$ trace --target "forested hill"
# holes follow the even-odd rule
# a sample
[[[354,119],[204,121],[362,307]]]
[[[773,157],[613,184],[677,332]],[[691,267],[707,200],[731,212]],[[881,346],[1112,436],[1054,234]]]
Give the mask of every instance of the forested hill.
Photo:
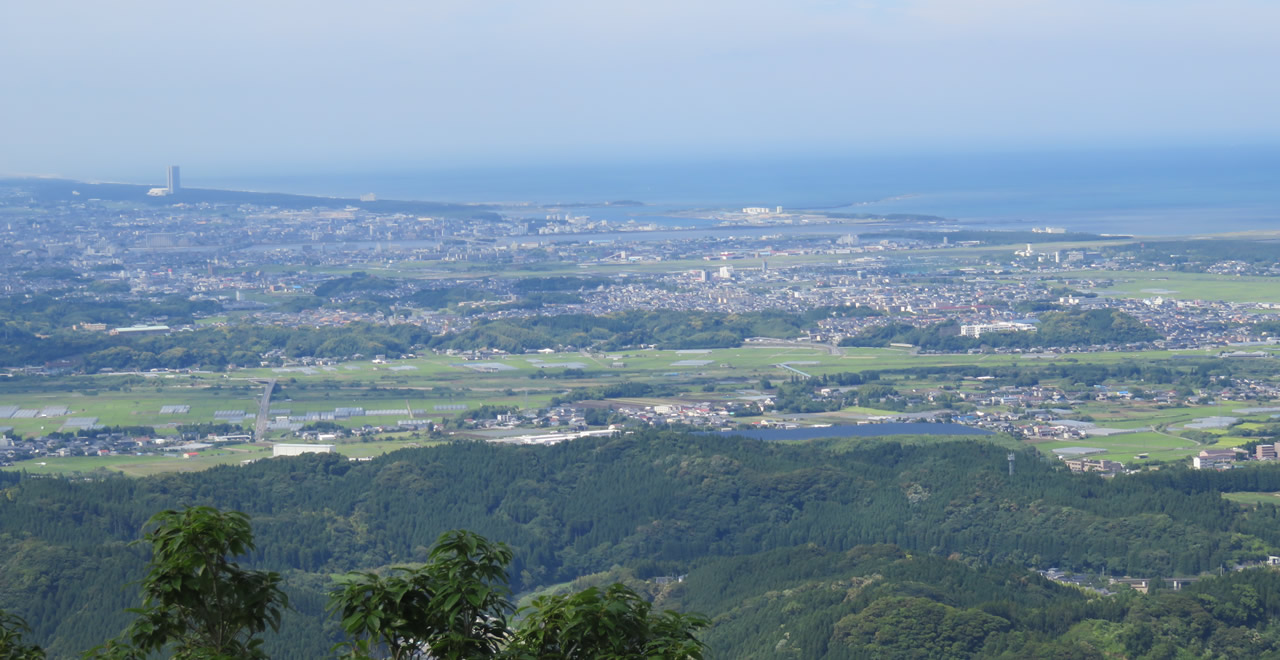
[[[466,528],[514,547],[511,577],[516,590],[530,590],[612,570],[642,582],[656,576],[689,574],[689,579],[660,597],[720,618],[708,634],[714,656],[729,649],[734,621],[774,616],[761,591],[774,584],[853,579],[863,569],[829,573],[839,562],[801,560],[816,553],[872,552],[879,559],[859,565],[886,580],[877,599],[822,602],[805,625],[826,626],[863,613],[882,597],[924,598],[907,604],[946,619],[949,611],[930,610],[932,602],[963,610],[982,601],[940,601],[922,590],[884,585],[935,581],[929,575],[951,574],[958,584],[989,582],[991,600],[1035,609],[1047,603],[1017,595],[1031,576],[1023,568],[1052,566],[1139,576],[1189,575],[1280,552],[1280,517],[1274,507],[1245,510],[1220,498],[1218,489],[1280,490],[1280,469],[1264,468],[1221,475],[1165,473],[1108,480],[1063,472],[1031,451],[1018,454],[1016,474],[1007,475],[1006,449],[976,441],[914,446],[875,442],[782,444],[708,435],[644,432],[621,437],[579,440],[550,447],[514,447],[465,442],[429,449],[403,450],[366,463],[353,463],[338,455],[314,455],[135,480],[116,476],[88,482],[0,475],[0,605],[29,619],[38,640],[65,658],[119,632],[136,592],[121,586],[140,577],[145,556],[133,542],[147,518],[161,509],[202,503],[249,513],[259,547],[249,564],[285,572],[296,609],[273,644],[273,657],[323,657],[337,628],[323,617],[324,593],[334,572],[422,560],[429,545],[445,529]],[[747,590],[723,577],[726,571],[748,571],[755,577]],[[1070,599],[1046,583],[1036,588],[1051,600]],[[1032,628],[1001,614],[1005,632]],[[873,609],[859,631],[878,626]],[[854,550],[877,544],[894,544],[893,550]]]
[[[1069,309],[1042,313],[1035,332],[997,333],[985,333],[980,337],[960,336],[961,325],[953,320],[922,327],[896,323],[870,328],[854,336],[847,337],[839,343],[843,346],[887,346],[893,343],[905,343],[918,346],[923,349],[951,352],[987,347],[1016,348],[1059,348],[1063,347],[1138,344],[1154,341],[1161,338],[1160,334],[1128,313],[1114,309]]]
[[[50,204],[64,203],[86,199],[96,199],[159,206],[171,205],[176,203],[197,204],[203,203],[235,205],[246,204],[293,209],[334,208],[358,208],[375,212],[432,214],[449,217],[500,219],[491,206],[486,205],[404,200],[388,200],[366,201],[354,198],[323,197],[285,193],[261,192],[195,188],[181,188],[172,195],[153,197],[147,194],[152,186],[120,183],[94,183],[61,179],[37,178],[0,178],[0,183],[20,187],[41,203]]]

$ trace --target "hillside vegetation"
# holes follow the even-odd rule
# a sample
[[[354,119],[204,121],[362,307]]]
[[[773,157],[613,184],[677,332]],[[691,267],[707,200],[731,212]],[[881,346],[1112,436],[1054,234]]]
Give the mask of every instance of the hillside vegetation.
[[[1242,508],[1220,497],[1221,490],[1280,490],[1280,469],[1264,468],[1213,474],[1168,471],[1109,480],[1066,473],[1029,451],[1017,455],[1017,473],[1008,476],[1005,448],[974,441],[912,446],[888,442],[783,444],[709,435],[646,432],[542,447],[497,446],[470,442],[396,452],[364,464],[335,455],[311,455],[139,480],[113,477],[87,483],[0,473],[0,606],[32,622],[34,638],[60,657],[75,654],[117,633],[129,620],[130,592],[121,586],[141,576],[147,553],[131,543],[154,511],[198,504],[243,511],[253,519],[257,548],[246,563],[282,573],[293,608],[268,646],[273,657],[324,657],[340,631],[323,613],[330,574],[420,561],[441,531],[463,528],[512,546],[511,587],[523,593],[613,572],[671,607],[712,616],[714,625],[706,634],[711,657],[844,657],[856,650],[881,649],[887,658],[910,641],[884,637],[909,611],[915,636],[947,635],[957,655],[995,653],[1060,643],[1069,632],[1098,648],[1115,644],[1129,618],[1194,617],[1198,607],[1209,617],[1193,634],[1172,622],[1132,648],[1227,644],[1214,638],[1247,625],[1266,632],[1262,622],[1280,603],[1276,574],[1259,569],[1230,576],[1221,588],[1202,583],[1206,596],[1091,598],[1028,573],[1026,567],[1051,567],[1133,576],[1193,575],[1280,552],[1280,516],[1276,507]],[[1239,641],[1271,649],[1270,633]]]

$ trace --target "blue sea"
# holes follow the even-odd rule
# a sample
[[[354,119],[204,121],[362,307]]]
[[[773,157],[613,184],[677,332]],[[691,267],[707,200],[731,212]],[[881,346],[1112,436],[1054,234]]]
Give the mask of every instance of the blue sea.
[[[585,205],[621,200],[644,201],[645,207],[584,207],[581,213],[596,218],[689,225],[689,221],[667,215],[680,210],[756,206],[833,210],[850,213],[934,215],[949,218],[959,227],[1021,229],[1053,224],[1074,231],[1147,235],[1179,235],[1280,229],[1280,146],[1091,150],[989,154],[838,155],[600,162],[575,165],[532,165],[501,167],[409,167],[388,171],[303,173],[200,177],[196,170],[187,175],[188,186],[282,192],[349,197],[371,192],[383,199]]]

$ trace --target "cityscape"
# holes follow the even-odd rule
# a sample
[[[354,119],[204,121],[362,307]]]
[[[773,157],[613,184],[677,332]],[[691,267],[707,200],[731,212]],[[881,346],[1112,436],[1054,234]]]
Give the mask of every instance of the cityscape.
[[[374,2],[230,3],[7,3],[0,13],[0,59],[8,63],[0,135],[0,660],[433,660],[1223,660],[1280,658],[1280,131],[1269,62],[1280,61],[1280,5],[1254,0],[1152,3],[1135,0],[921,0],[773,3]]]

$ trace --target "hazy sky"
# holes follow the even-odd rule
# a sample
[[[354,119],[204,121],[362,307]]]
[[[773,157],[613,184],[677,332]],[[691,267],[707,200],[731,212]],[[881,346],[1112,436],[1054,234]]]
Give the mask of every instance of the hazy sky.
[[[289,169],[332,171],[490,163],[684,157],[708,154],[1020,148],[1105,143],[1236,143],[1280,140],[1280,87],[1273,78],[1280,58],[1280,3],[1273,0],[903,0],[898,2],[797,0],[581,0],[385,0],[209,0],[173,1],[5,0],[0,3],[0,61],[5,64],[0,110],[0,172],[128,179],[175,162],[195,171],[269,173]]]

